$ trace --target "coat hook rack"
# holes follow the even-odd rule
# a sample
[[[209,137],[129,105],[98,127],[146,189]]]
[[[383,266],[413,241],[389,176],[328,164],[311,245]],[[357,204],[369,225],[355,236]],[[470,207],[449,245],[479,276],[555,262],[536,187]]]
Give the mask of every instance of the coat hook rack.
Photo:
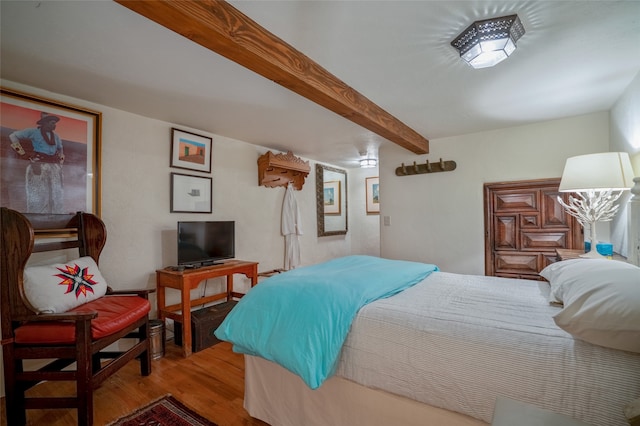
[[[438,162],[431,163],[428,158],[424,164],[418,164],[415,160],[412,166],[407,166],[403,162],[400,167],[396,168],[395,173],[398,176],[403,176],[420,174],[442,172],[451,171],[455,170],[457,166],[456,162],[451,160],[444,161],[441,157]]]

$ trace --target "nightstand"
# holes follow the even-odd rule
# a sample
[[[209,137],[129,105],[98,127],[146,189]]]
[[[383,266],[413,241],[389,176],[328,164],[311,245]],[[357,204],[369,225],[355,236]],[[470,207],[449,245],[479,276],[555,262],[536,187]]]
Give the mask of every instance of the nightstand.
[[[492,426],[511,426],[515,425],[522,426],[589,426],[588,424],[578,420],[521,402],[506,398],[498,397],[496,403],[493,416]]]
[[[556,249],[556,252],[558,261],[580,258],[578,257],[582,254],[584,254],[584,250],[576,249]],[[626,262],[626,258],[614,252],[613,260],[616,260]]]

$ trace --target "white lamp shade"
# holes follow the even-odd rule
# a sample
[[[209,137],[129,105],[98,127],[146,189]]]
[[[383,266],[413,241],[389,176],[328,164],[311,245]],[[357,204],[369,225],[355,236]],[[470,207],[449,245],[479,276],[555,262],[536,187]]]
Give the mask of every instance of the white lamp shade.
[[[571,157],[567,159],[565,165],[559,189],[562,192],[584,192],[590,190],[626,190],[632,188],[634,174],[628,153],[624,152],[607,152]]]

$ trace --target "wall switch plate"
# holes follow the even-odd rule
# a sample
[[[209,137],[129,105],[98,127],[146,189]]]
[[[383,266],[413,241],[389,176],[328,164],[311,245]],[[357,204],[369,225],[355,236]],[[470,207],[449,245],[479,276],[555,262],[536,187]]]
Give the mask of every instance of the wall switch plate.
[[[383,219],[384,226],[390,226],[390,216],[384,216]]]

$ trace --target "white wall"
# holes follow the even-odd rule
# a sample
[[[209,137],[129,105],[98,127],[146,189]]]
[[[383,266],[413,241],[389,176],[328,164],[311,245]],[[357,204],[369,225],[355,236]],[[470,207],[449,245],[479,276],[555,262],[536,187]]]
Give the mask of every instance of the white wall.
[[[608,150],[614,152],[629,152],[636,177],[640,175],[640,73],[638,73],[623,95],[615,104],[610,113],[610,146]],[[628,217],[627,202],[630,196],[628,192],[621,197],[620,202],[621,207],[619,212],[611,223],[611,241],[614,245],[614,250],[624,256],[628,256],[628,247],[627,238],[629,234],[627,229]]]
[[[444,271],[484,275],[484,230],[483,183],[561,177],[566,157],[608,150],[609,121],[607,112],[586,115],[487,132],[430,140],[430,154],[418,156],[386,143],[380,150],[381,223],[388,216],[391,225],[381,224],[381,253],[383,257],[398,258],[434,263]],[[457,161],[457,169],[451,172],[396,177],[394,169],[404,163],[425,162],[427,158],[432,162],[440,159]]]

